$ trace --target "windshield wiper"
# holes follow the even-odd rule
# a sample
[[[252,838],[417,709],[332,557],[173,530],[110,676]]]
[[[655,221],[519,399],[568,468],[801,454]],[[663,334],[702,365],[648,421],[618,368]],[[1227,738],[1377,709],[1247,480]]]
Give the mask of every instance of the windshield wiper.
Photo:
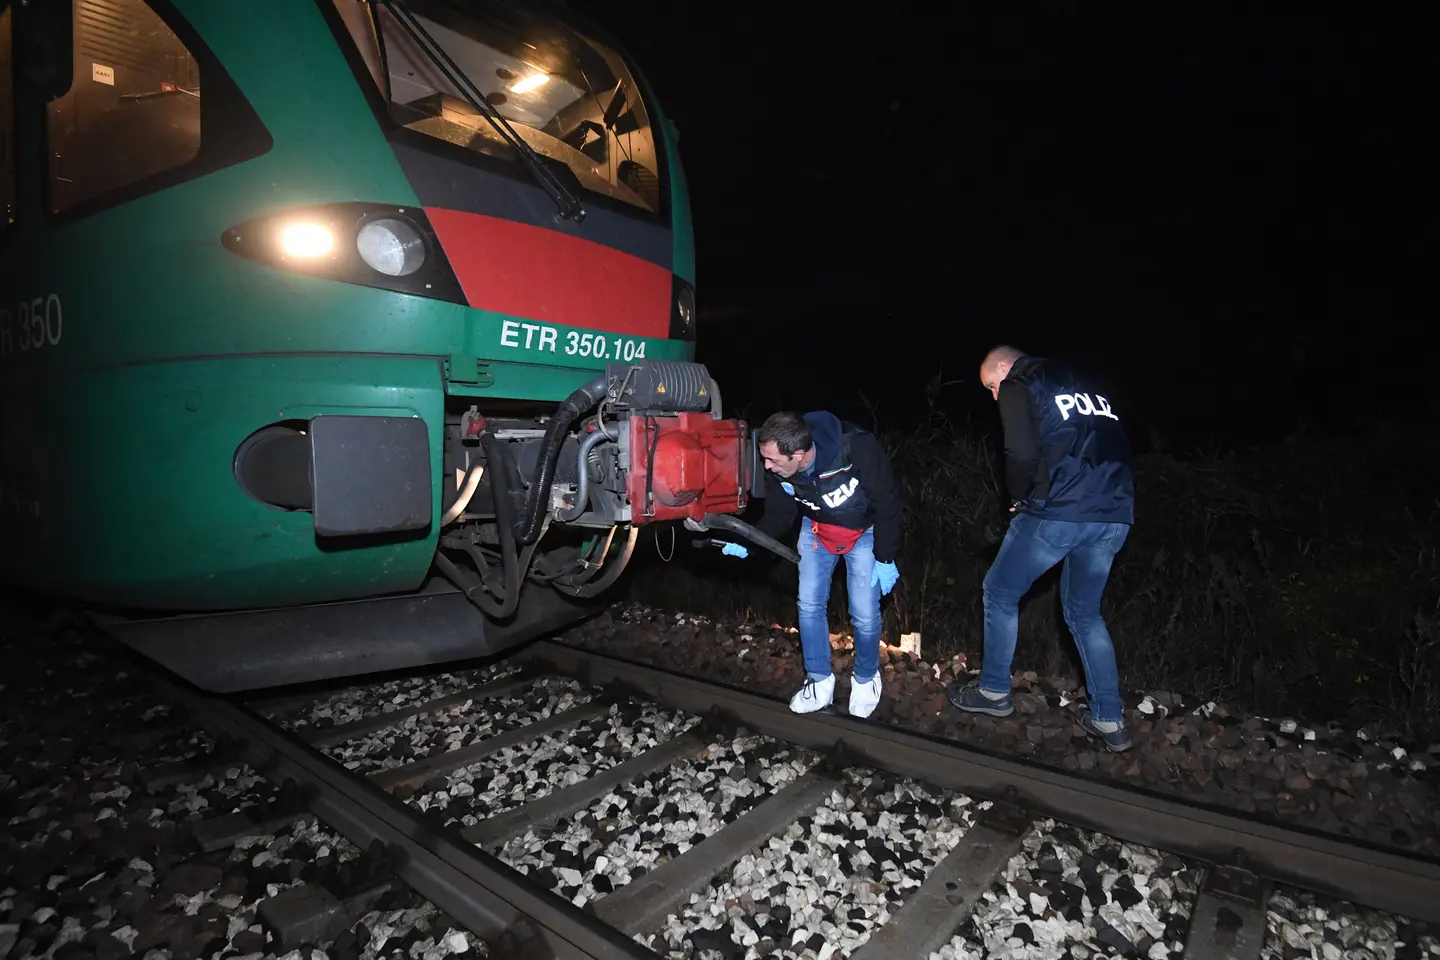
[[[580,201],[516,132],[512,126],[474,85],[466,75],[399,0],[380,0],[421,49],[426,56],[473,108],[483,115],[520,158],[539,184],[560,208],[560,216],[578,223],[584,220],[586,212]]]

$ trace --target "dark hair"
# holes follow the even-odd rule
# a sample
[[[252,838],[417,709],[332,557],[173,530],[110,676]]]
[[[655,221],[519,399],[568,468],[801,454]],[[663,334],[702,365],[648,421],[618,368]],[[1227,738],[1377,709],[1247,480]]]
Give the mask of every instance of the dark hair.
[[[789,456],[801,451],[808,450],[813,444],[813,437],[809,425],[798,413],[791,411],[780,411],[770,415],[763,423],[757,435],[758,445],[774,442],[782,455]]]

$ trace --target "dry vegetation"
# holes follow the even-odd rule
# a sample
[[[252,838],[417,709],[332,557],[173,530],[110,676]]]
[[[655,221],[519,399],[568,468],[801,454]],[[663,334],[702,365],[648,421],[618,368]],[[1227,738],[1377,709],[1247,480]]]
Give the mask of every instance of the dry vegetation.
[[[1296,436],[1276,446],[1225,456],[1152,453],[1137,458],[1137,524],[1117,561],[1104,606],[1115,639],[1123,687],[1166,690],[1227,701],[1266,715],[1383,726],[1417,740],[1440,737],[1440,501],[1424,478],[1436,476],[1421,460],[1434,456],[1410,432],[1371,427],[1348,436]],[[907,499],[900,583],[884,604],[887,641],[896,642],[901,631],[921,631],[926,659],[935,660],[963,650],[977,666],[983,642],[981,584],[995,549],[986,545],[982,530],[999,515],[999,464],[991,440],[965,435],[939,418],[916,432],[879,431],[905,484]],[[795,568],[755,548],[746,561],[686,547],[683,532],[672,556],[668,534],[659,535],[659,550],[642,548],[624,589],[631,600],[718,616],[740,616],[793,625]],[[1021,635],[1014,668],[1080,677],[1078,659],[1059,610],[1058,570],[1041,579],[1022,605]],[[831,597],[831,630],[847,630],[843,579],[837,575]]]

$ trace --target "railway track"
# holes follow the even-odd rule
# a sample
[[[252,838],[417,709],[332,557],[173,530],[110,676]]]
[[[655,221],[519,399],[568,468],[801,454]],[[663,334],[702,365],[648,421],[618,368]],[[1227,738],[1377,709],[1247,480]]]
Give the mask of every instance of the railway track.
[[[281,949],[322,941],[367,908],[391,878],[401,881],[480,938],[491,956],[578,958],[727,957],[883,958],[1124,955],[1147,957],[1440,957],[1431,925],[1440,923],[1440,864],[1115,787],[840,715],[795,716],[779,701],[551,642],[540,642],[492,669],[247,700],[211,697],[156,673],[157,691],[214,738],[214,749],[146,775],[152,784],[244,763],[278,787],[268,802],[204,820],[192,829],[201,848],[214,850],[310,817],[345,837],[357,852],[342,883],[302,883],[275,893],[257,911]]]

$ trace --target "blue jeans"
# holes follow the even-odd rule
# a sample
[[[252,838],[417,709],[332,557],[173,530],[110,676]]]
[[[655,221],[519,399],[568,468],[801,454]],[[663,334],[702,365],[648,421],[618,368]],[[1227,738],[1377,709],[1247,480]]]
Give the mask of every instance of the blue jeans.
[[[1017,642],[1019,601],[1039,577],[1063,560],[1060,592],[1065,619],[1075,638],[1084,668],[1091,712],[1097,721],[1121,722],[1124,715],[1112,640],[1099,608],[1114,558],[1128,538],[1129,524],[1051,520],[1017,512],[983,584],[985,621],[984,654],[980,689],[994,693],[1011,692],[1011,667]]]
[[[820,680],[832,674],[830,636],[827,616],[827,607],[834,569],[841,557],[831,553],[815,538],[810,518],[806,517],[802,521],[797,547],[799,555],[798,621],[805,667],[810,678]],[[872,528],[866,530],[845,556],[849,609],[854,637],[853,679],[862,682],[873,678],[879,669],[879,643],[881,634],[880,587],[871,584],[875,563]]]

